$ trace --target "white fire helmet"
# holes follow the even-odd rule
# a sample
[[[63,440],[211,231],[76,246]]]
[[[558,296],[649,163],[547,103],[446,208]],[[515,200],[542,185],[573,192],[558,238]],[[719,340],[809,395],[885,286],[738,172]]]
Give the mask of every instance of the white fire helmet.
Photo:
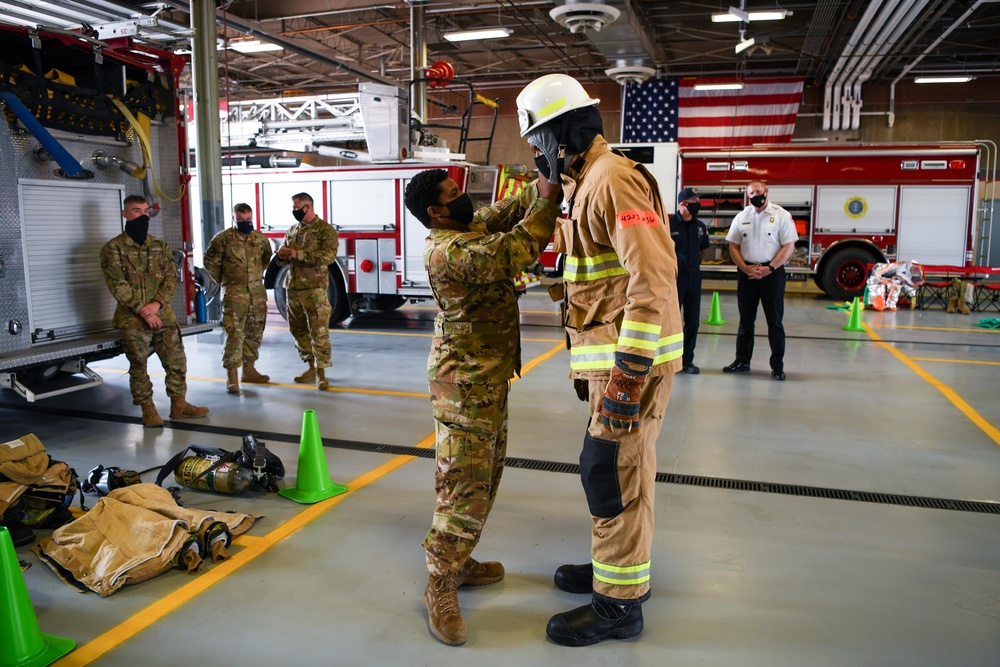
[[[525,136],[543,124],[573,110],[598,104],[601,100],[590,97],[579,82],[566,74],[550,74],[541,77],[526,86],[519,94],[516,100],[521,138]]]

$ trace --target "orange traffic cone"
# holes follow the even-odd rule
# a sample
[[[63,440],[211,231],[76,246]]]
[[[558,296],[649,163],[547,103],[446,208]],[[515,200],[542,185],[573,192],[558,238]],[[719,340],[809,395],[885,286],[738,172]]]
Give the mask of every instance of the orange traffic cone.
[[[331,482],[315,412],[311,409],[304,412],[295,487],[278,490],[280,495],[303,504],[312,504],[346,492],[349,487]]]
[[[40,632],[36,616],[30,601],[19,562],[7,527],[0,527],[0,665],[16,667],[39,667],[50,664],[71,651],[77,645],[74,640],[47,635]]]
[[[712,300],[710,315],[708,320],[703,321],[704,324],[721,326],[728,322],[722,319],[718,292],[714,292]]]

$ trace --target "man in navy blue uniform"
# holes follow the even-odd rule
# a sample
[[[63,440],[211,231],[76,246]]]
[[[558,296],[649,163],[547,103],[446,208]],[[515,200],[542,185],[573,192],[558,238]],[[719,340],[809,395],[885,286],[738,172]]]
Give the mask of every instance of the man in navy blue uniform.
[[[674,243],[678,263],[677,284],[678,299],[683,315],[683,332],[684,338],[682,362],[682,371],[691,374],[699,374],[701,369],[693,363],[695,345],[699,328],[702,276],[700,267],[702,252],[709,247],[709,238],[706,224],[696,217],[700,209],[699,195],[693,188],[684,188],[679,192],[677,212],[669,217],[671,236]]]

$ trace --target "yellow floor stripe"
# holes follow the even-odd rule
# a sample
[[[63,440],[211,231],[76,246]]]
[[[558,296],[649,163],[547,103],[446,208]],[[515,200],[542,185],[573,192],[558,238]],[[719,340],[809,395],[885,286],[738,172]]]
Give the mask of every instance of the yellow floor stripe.
[[[235,553],[231,559],[215,566],[188,583],[87,643],[53,664],[59,667],[84,667],[168,615],[230,574],[235,572],[333,507],[352,494],[413,460],[413,456],[401,455],[349,482],[347,492],[310,506],[262,537],[242,536],[236,539],[247,546]],[[523,367],[524,374],[563,349],[561,344],[534,359]],[[431,433],[415,446],[426,450],[435,446],[436,440],[435,434]]]
[[[930,358],[916,357],[911,357],[911,360],[922,362],[930,362],[953,363],[962,364],[985,365],[995,365],[1000,366],[1000,362],[966,360]]]
[[[894,329],[908,329],[934,331],[969,332],[984,333],[990,333],[999,334],[1000,330],[978,327],[969,327],[965,328],[957,327],[939,327],[915,325],[874,324],[873,323],[872,327]]]
[[[861,324],[876,343],[888,351],[919,376],[938,390],[992,440],[995,444],[1000,445],[1000,431],[984,418],[970,405],[952,389],[925,371],[911,359],[891,345],[883,341],[866,322]]]

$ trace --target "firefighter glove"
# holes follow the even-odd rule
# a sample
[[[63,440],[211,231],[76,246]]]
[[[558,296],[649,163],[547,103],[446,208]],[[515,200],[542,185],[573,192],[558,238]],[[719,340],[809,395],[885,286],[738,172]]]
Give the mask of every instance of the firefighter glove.
[[[599,413],[600,420],[606,426],[613,429],[618,428],[624,428],[630,431],[639,427],[640,398],[642,387],[650,370],[648,366],[638,372],[622,361],[618,360],[612,370],[610,379],[603,397]]]

